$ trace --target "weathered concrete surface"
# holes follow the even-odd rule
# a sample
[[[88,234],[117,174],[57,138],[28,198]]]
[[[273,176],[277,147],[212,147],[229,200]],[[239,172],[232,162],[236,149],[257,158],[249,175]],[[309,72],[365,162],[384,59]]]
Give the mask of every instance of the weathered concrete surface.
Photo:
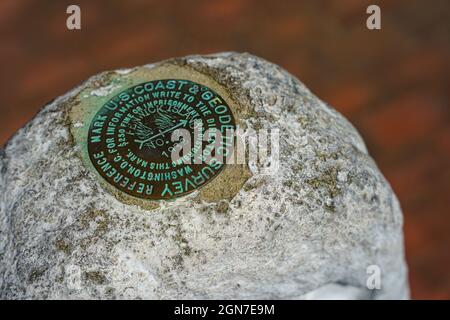
[[[93,96],[107,96],[116,80],[144,72],[159,66],[153,65],[97,75],[48,105],[10,140],[0,155],[0,285],[2,298],[172,298],[319,298],[325,295],[310,295],[321,288],[346,286],[359,293],[341,296],[357,298],[405,298],[409,296],[403,248],[402,214],[396,197],[370,157],[358,133],[343,117],[312,95],[299,81],[277,66],[247,54],[226,53],[207,57],[194,56],[167,61],[162,65],[174,65],[212,79],[226,90],[235,103],[240,122],[248,128],[280,128],[281,170],[275,175],[258,174],[253,164],[243,170],[249,173],[241,187],[219,199],[212,197],[206,187],[195,193],[172,202],[159,202],[154,207],[125,201],[104,187],[82,159],[82,148],[72,133],[87,123],[73,122],[73,111]],[[381,269],[381,290],[366,290],[368,265],[378,265]]]

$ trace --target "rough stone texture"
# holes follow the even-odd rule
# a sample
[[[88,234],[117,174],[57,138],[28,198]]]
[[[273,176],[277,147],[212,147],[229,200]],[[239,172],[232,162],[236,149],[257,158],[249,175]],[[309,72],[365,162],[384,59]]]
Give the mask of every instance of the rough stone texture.
[[[108,86],[100,81],[104,75],[98,75],[48,105],[10,140],[0,155],[0,290],[0,298],[148,298],[152,299],[197,298],[319,298],[328,296],[358,298],[408,298],[407,272],[404,260],[401,211],[396,197],[370,157],[360,136],[344,118],[309,92],[303,84],[279,67],[248,54],[225,53],[206,57],[192,56],[168,62],[187,66],[210,76],[232,93],[233,97],[251,110],[245,120],[248,128],[280,128],[281,169],[275,176],[255,172],[256,163],[249,166],[253,174],[232,199],[209,203],[195,201],[189,196],[170,202],[161,202],[158,208],[150,210],[134,205],[124,204],[103,188],[93,174],[84,167],[70,130],[69,109],[76,106],[71,99],[86,87]],[[381,269],[381,290],[366,290],[368,265],[378,265]],[[339,287],[351,288],[352,294],[333,295]]]

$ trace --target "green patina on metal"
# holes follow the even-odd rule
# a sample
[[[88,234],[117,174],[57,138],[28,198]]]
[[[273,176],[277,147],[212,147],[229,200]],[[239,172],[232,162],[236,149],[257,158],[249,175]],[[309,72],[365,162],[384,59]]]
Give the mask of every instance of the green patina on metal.
[[[178,79],[158,79],[137,84],[121,91],[105,102],[92,118],[87,134],[87,150],[92,164],[100,175],[111,185],[125,193],[138,198],[155,200],[170,199],[190,193],[211,181],[223,170],[224,164],[214,158],[218,149],[227,154],[232,145],[227,139],[227,130],[235,129],[236,125],[231,109],[225,100],[211,88],[190,80]],[[188,141],[182,138],[176,139],[171,135],[178,129],[185,129],[191,138],[188,143],[191,152],[183,152],[185,157],[173,161],[172,153],[174,149],[181,150]],[[222,138],[210,152],[206,162],[204,156],[213,139],[207,135],[220,131]]]
[[[68,111],[67,123],[70,127],[71,136],[78,147],[78,154],[84,165],[98,180],[101,187],[121,202],[132,205],[137,205],[146,210],[153,210],[160,207],[160,202],[155,198],[138,196],[122,190],[106,180],[93,164],[89,150],[89,137],[91,126],[96,116],[107,103],[125,91],[148,82],[177,79],[191,82],[209,89],[228,106],[233,117],[233,123],[242,128],[246,128],[246,120],[249,116],[249,107],[242,99],[238,99],[235,91],[230,89],[230,84],[217,81],[215,77],[203,70],[197,70],[185,65],[182,61],[172,59],[155,65],[139,67],[127,70],[107,71],[88,80],[73,97],[64,102]],[[190,194],[192,201],[213,203],[219,201],[232,199],[251,175],[248,167],[244,164],[230,164],[226,163],[221,170],[196,189],[198,192],[175,194],[171,197],[159,198],[163,200],[177,199],[184,194]],[[140,131],[141,135],[146,133],[143,126]],[[181,116],[174,118],[183,120]]]

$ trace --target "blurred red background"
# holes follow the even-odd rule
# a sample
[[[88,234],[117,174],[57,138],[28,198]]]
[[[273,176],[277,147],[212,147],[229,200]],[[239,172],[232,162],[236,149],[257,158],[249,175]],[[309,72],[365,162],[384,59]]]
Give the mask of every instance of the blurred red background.
[[[409,266],[412,297],[419,299],[450,299],[450,129],[449,112],[450,2],[446,0],[425,1],[413,0],[367,1],[363,0],[301,1],[242,1],[236,0],[206,1],[34,1],[0,0],[0,58],[2,62],[0,106],[0,146],[49,100],[64,93],[90,76],[104,70],[140,65],[176,56],[224,51],[245,51],[265,58],[282,66],[300,79],[318,96],[349,118],[362,134],[372,155],[398,195],[405,215],[406,254]],[[78,4],[81,8],[82,30],[70,31],[66,28],[66,9],[69,4]],[[370,3],[381,6],[382,30],[371,31],[366,28],[366,9]]]

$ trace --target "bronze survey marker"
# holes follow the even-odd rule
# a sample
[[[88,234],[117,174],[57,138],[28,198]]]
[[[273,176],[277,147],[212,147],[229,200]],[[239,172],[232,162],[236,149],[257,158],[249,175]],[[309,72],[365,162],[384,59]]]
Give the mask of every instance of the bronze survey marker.
[[[88,134],[88,151],[91,162],[102,177],[116,188],[130,195],[141,198],[154,200],[175,198],[189,193],[203,186],[216,177],[224,167],[223,161],[218,161],[214,157],[219,149],[225,154],[231,152],[232,144],[226,140],[226,130],[235,129],[235,121],[229,106],[226,101],[210,88],[192,81],[177,79],[169,79],[145,82],[129,88],[117,94],[102,106],[91,121]],[[207,149],[212,142],[210,133],[220,131],[222,136],[215,148]],[[173,160],[172,153],[187,146],[189,152],[177,152],[177,154],[187,156]],[[176,138],[171,135],[178,129],[183,129],[190,135]],[[210,156],[205,158],[203,154],[208,154],[208,149]]]

